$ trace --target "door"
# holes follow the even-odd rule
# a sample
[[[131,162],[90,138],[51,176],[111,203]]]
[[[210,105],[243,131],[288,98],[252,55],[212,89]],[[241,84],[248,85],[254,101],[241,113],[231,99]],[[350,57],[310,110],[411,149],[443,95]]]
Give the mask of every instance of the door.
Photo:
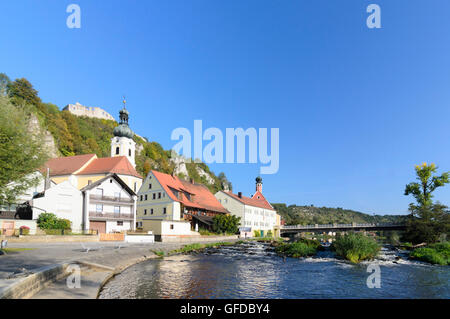
[[[3,221],[2,228],[3,231],[1,232],[6,236],[13,236],[14,234],[14,230],[15,222],[11,221]]]
[[[264,237],[264,232],[262,229],[260,232],[260,237]]]
[[[90,228],[91,230],[95,230],[99,233],[106,233],[106,222],[104,221],[90,221]]]

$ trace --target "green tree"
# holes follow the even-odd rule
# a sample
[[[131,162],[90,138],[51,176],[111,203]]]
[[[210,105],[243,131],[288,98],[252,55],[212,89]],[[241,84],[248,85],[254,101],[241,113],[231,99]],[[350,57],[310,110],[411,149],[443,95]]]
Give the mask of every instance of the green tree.
[[[435,176],[437,169],[435,164],[430,164],[424,163],[415,167],[418,182],[414,182],[407,185],[406,186],[404,195],[412,195],[416,200],[417,204],[411,203],[409,208],[410,214],[407,220],[407,229],[402,239],[415,243],[425,242],[430,243],[438,241],[441,236],[449,234],[450,224],[448,207],[439,203],[432,203],[433,193],[438,187],[441,187],[450,182],[449,173],[445,172],[439,176]]]
[[[6,96],[8,92],[7,88],[10,83],[11,82],[9,78],[6,74],[2,73],[0,73],[0,96]]]
[[[31,176],[47,161],[47,150],[42,142],[43,138],[39,132],[30,132],[28,125],[29,116],[22,109],[15,106],[5,97],[0,97],[0,204],[13,204],[19,196],[23,194],[27,189],[35,185],[39,182],[39,175]]]
[[[237,217],[233,215],[224,215],[220,214],[222,215],[217,215],[213,217],[213,223],[212,228],[214,232],[219,233],[230,233],[234,234],[238,232],[238,229],[240,221],[240,217]]]
[[[8,90],[8,94],[11,98],[13,102],[19,100],[23,101],[28,104],[34,105],[38,107],[42,102],[38,95],[38,91],[34,89],[32,85],[28,80],[24,78],[20,78],[15,80],[16,81],[10,82],[7,86]]]

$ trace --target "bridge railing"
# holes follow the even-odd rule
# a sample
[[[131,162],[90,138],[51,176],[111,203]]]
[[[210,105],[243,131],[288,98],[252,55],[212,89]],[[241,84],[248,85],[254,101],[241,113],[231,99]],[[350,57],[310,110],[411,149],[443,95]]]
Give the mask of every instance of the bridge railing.
[[[400,226],[400,224],[388,223],[354,223],[350,224],[326,224],[304,225],[289,225],[281,226],[281,229],[315,229],[319,228],[322,229],[327,228],[331,229],[342,228],[350,228],[371,227],[391,227]]]

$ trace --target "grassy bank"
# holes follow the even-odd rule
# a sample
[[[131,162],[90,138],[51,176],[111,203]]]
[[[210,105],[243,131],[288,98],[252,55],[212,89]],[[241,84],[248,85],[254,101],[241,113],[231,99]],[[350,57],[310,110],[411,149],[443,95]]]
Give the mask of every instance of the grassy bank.
[[[276,251],[279,255],[291,257],[296,258],[310,256],[315,255],[320,246],[320,244],[318,241],[305,239],[301,239],[301,240],[296,242],[290,243],[282,243],[276,247]]]
[[[218,242],[214,243],[195,243],[186,245],[181,248],[173,250],[172,250],[167,253],[164,251],[151,251],[155,254],[160,257],[168,256],[176,254],[182,254],[187,253],[204,250],[204,249],[208,248],[224,246],[229,246],[241,243],[242,242]]]
[[[378,253],[381,247],[375,240],[371,238],[361,234],[355,233],[351,233],[342,236],[338,236],[335,241],[332,245],[332,249],[336,252],[337,255],[354,263],[359,263],[360,261],[373,259]]]
[[[434,264],[445,265],[450,265],[450,242],[444,242],[440,243],[432,244],[427,247],[423,247],[414,249],[410,254],[410,258],[419,260],[427,262]]]

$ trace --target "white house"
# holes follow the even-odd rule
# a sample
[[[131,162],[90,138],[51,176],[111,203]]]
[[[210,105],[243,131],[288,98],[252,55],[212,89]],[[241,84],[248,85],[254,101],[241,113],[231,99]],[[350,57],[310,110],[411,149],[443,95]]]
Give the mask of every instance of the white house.
[[[248,235],[252,236],[256,230],[261,236],[267,235],[268,231],[271,231],[273,235],[277,234],[277,229],[279,222],[276,211],[265,198],[262,193],[262,179],[258,176],[256,179],[256,192],[250,197],[243,196],[241,192],[234,194],[229,191],[220,191],[215,194],[215,196],[224,207],[232,214],[241,218],[241,227]]]
[[[135,230],[136,218],[136,195],[120,177],[116,174],[110,174],[105,177],[95,182],[88,185],[81,189],[83,196],[83,218],[85,230],[96,230],[100,233],[107,233],[120,232],[128,230]]]
[[[32,199],[31,203],[33,210],[32,220],[37,220],[40,214],[45,212],[50,213],[54,213],[59,218],[67,219],[71,221],[71,227],[73,232],[79,232],[83,230],[83,197],[82,192],[77,189],[74,179],[70,179],[55,185],[38,194]]]

